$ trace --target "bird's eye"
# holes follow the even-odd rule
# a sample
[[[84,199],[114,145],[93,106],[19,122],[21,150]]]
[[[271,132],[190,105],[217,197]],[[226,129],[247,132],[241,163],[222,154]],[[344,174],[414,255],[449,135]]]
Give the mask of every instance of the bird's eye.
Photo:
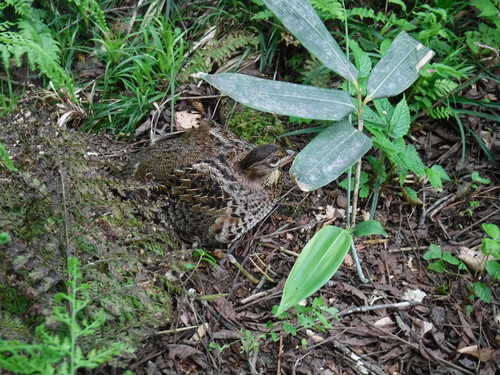
[[[279,164],[280,160],[280,158],[278,157],[272,157],[269,162],[272,167],[273,165],[273,167]]]

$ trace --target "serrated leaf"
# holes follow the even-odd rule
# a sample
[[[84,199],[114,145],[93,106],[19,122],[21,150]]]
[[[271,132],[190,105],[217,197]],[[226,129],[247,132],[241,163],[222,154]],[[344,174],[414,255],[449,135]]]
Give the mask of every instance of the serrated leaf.
[[[408,132],[411,124],[410,113],[406,100],[403,98],[396,106],[391,117],[389,125],[389,135],[394,138],[399,138],[405,136]]]
[[[417,192],[413,189],[408,187],[402,187],[402,195],[406,202],[412,205],[422,205],[423,203],[418,197],[418,196]]]
[[[449,177],[443,168],[439,165],[435,165],[432,167],[427,169],[427,174],[429,181],[429,182],[438,192],[442,191],[443,185],[442,181],[443,179],[449,181],[450,179]]]
[[[492,299],[492,293],[490,288],[481,283],[477,282],[473,283],[474,288],[474,292],[477,296],[479,298],[484,302],[489,303],[491,303]]]
[[[360,222],[354,229],[353,234],[357,237],[370,235],[377,234],[382,235],[386,237],[388,236],[382,226],[378,221],[374,220],[368,220],[366,221]]]
[[[306,245],[292,268],[285,284],[281,301],[276,316],[287,310],[311,295],[324,285],[333,275],[342,263],[350,248],[352,239],[348,232],[344,229],[332,226],[325,226],[313,236],[313,237]]]
[[[372,62],[369,56],[364,50],[360,48],[359,44],[354,40],[350,39],[349,44],[350,42],[350,49],[352,50],[353,54],[356,64],[357,70],[358,68],[360,78],[368,77],[372,69]]]
[[[310,142],[306,146],[296,157],[289,172],[291,176],[302,191],[311,191],[316,189],[329,183],[340,176],[343,172],[355,163],[370,149],[372,144],[370,138],[360,132],[352,126],[348,120],[344,120],[333,124],[321,132]]]
[[[387,98],[383,98],[375,100],[373,102],[377,111],[379,115],[382,119],[384,123],[389,124],[389,120],[392,116],[394,109],[394,108],[390,102]]]
[[[373,69],[368,81],[367,90],[368,95],[365,101],[367,101],[379,98],[396,96],[408,88],[418,77],[420,69],[432,58],[434,52],[422,44],[411,37],[405,32],[401,32],[394,40],[386,53]]]
[[[356,82],[358,77],[358,71],[354,66],[347,58],[329,32],[309,2],[302,0],[262,0],[265,4],[291,33],[298,39],[305,48],[315,56],[327,67],[345,78],[351,82]]]
[[[232,73],[214,74],[199,73],[196,75],[239,102],[250,107],[263,111],[307,119],[328,120],[340,120],[356,110],[351,98],[347,92],[339,90],[335,90],[284,82],[268,80],[241,74]]]

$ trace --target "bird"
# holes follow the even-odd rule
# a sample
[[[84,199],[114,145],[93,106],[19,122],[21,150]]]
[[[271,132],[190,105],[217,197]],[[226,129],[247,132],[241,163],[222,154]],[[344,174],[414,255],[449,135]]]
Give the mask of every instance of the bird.
[[[294,159],[295,152],[273,144],[269,144],[256,146],[239,138],[235,134],[204,118],[198,128],[160,138],[149,146],[131,156],[125,168],[116,175],[122,178],[135,180],[148,186],[150,197],[166,203],[162,208],[166,220],[181,240],[206,246],[215,246],[232,243],[259,223],[273,210],[282,191],[283,177],[283,167]]]

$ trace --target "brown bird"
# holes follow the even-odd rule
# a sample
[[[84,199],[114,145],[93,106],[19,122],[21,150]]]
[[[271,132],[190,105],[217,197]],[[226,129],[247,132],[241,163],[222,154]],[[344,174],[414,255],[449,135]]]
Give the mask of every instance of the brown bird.
[[[199,128],[163,138],[133,156],[123,171],[118,174],[121,178],[133,179],[150,184],[153,199],[166,199],[165,208],[167,219],[181,239],[191,243],[196,242],[207,246],[232,242],[251,229],[271,212],[275,205],[282,189],[282,167],[292,160],[294,153],[275,145],[256,146],[238,138],[232,133],[216,126],[211,126],[209,121],[203,120]]]

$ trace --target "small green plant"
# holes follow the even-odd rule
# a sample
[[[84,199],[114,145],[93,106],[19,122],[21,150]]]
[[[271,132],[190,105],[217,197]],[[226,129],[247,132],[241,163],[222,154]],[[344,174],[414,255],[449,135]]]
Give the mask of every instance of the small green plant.
[[[447,264],[457,266],[460,271],[468,270],[467,269],[466,265],[459,259],[452,255],[449,251],[443,252],[441,248],[437,245],[431,244],[428,251],[422,256],[426,260],[434,260],[428,267],[429,269],[439,273],[446,273],[444,272],[455,274],[447,270],[446,267]]]
[[[232,346],[229,344],[225,344],[221,346],[216,343],[213,341],[212,340],[209,344],[209,348],[212,350],[217,350],[219,353],[225,350],[226,349],[230,348]]]
[[[0,162],[4,164],[6,168],[12,172],[17,172],[18,170],[14,165],[11,160],[8,152],[4,145],[0,142]]]
[[[212,266],[215,266],[217,262],[216,258],[204,249],[200,248],[197,248],[193,250],[193,256],[194,258],[198,258],[198,260],[197,264],[193,264],[189,263],[184,264],[184,267],[188,269],[195,269],[201,264],[199,263],[205,262]]]
[[[473,293],[468,299],[472,299],[475,295],[484,302],[488,303],[492,303],[492,294],[490,285],[500,280],[500,229],[497,225],[486,223],[482,225],[483,229],[489,238],[482,238],[481,252],[485,255],[484,259],[486,260],[485,269],[489,277],[488,281],[484,283],[478,282],[473,282],[470,288]]]
[[[500,278],[500,229],[496,224],[482,224],[482,228],[489,237],[482,239],[481,251],[484,255],[483,259],[484,263],[475,267],[477,270],[474,276],[474,281],[468,285],[470,293],[463,301],[472,301],[477,298],[486,303],[492,303],[492,297],[491,284],[498,282]],[[434,260],[428,267],[429,269],[439,273],[447,273],[457,275],[447,269],[448,265],[458,267],[459,272],[468,270],[467,266],[459,259],[448,252],[443,252],[441,248],[435,244],[431,244],[428,251],[423,256],[424,260]],[[484,269],[488,276],[487,281],[483,282],[477,280],[484,280]],[[468,305],[467,310],[471,313],[472,307]]]
[[[42,324],[35,329],[36,339],[31,343],[14,340],[0,341],[0,368],[20,374],[47,374],[70,375],[76,374],[78,369],[92,369],[120,354],[133,351],[129,346],[119,342],[111,342],[105,347],[92,349],[84,354],[80,342],[96,335],[105,322],[105,314],[103,310],[99,310],[92,321],[87,319],[85,309],[91,301],[88,291],[89,285],[81,282],[81,274],[77,258],[72,257],[68,258],[68,271],[69,279],[66,284],[68,293],[57,293],[55,297],[56,306],[53,311],[54,320],[60,324],[60,329],[55,331]]]
[[[246,330],[242,330],[240,333],[240,343],[241,341],[240,353],[245,353],[250,354],[254,353],[259,350],[260,345],[261,341],[265,340],[267,336],[265,333],[260,334],[256,335],[251,332],[252,331]]]

